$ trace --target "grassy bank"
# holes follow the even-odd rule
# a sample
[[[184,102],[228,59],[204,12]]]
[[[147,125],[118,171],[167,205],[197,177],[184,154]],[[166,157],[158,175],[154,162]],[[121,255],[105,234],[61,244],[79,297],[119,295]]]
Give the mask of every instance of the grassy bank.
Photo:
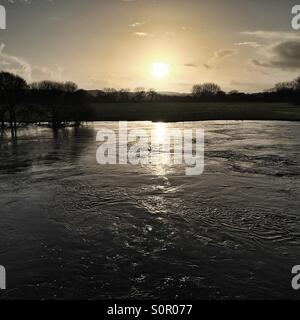
[[[102,121],[100,120],[112,121],[119,120],[138,121],[142,120],[149,121],[164,121],[169,122],[207,120],[275,120],[300,121],[300,106],[282,103],[195,103],[191,102],[175,103],[110,103],[92,104],[95,116],[95,120]]]

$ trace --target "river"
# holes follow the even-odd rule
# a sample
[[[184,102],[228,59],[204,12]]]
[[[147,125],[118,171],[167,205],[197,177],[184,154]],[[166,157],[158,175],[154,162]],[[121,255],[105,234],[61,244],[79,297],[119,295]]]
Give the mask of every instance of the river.
[[[292,266],[300,264],[300,125],[296,122],[209,121],[171,124],[158,124],[147,122],[133,122],[129,127],[157,130],[163,143],[164,132],[170,128],[200,128],[205,130],[205,171],[200,176],[186,176],[181,165],[99,165],[96,160],[97,143],[96,134],[103,126],[118,130],[118,123],[110,122],[94,123],[78,128],[65,128],[55,133],[47,128],[27,128],[19,131],[17,140],[13,141],[5,137],[1,140],[0,161],[0,262],[7,270],[7,291],[0,291],[0,299],[151,299],[155,298],[174,299],[273,299],[282,298],[300,299],[300,293],[291,288]]]

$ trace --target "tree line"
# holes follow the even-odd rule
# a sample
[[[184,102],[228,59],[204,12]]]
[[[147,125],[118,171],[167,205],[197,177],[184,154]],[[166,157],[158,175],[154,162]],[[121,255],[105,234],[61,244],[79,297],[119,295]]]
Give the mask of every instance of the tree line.
[[[82,121],[92,119],[92,110],[89,106],[85,104],[88,99],[88,93],[83,90],[79,90],[76,84],[72,82],[65,82],[65,83],[50,81],[42,81],[29,84],[22,78],[16,75],[6,72],[0,72],[0,117],[1,129],[4,130],[8,125],[11,131],[12,136],[16,136],[17,126],[30,123],[47,122],[54,130],[69,124],[79,125]]]
[[[167,94],[159,93],[152,89],[149,90],[139,87],[132,91],[128,89],[117,90],[113,88],[107,88],[103,90],[86,91],[78,88],[76,84],[72,82],[41,81],[29,84],[21,77],[7,72],[0,72],[0,121],[1,129],[10,128],[12,135],[16,134],[17,126],[23,124],[45,122],[54,129],[71,124],[78,126],[84,121],[91,121],[95,120],[95,105],[103,103],[108,103],[179,102],[282,102],[300,104],[300,77],[290,82],[276,84],[274,88],[262,92],[249,94],[235,90],[228,93],[224,92],[217,84],[211,83],[207,83],[194,85],[190,94]]]

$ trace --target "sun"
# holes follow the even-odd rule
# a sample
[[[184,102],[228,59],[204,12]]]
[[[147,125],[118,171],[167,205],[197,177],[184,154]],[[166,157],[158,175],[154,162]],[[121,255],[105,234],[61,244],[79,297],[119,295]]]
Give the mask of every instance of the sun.
[[[156,62],[154,63],[153,63],[151,68],[152,72],[153,75],[158,78],[164,78],[169,74],[170,70],[170,66],[168,64]]]

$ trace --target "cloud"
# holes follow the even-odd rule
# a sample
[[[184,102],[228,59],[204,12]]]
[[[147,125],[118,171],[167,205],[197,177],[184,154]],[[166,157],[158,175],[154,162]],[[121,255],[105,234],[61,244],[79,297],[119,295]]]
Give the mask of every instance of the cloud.
[[[153,37],[153,35],[149,33],[145,32],[134,32],[133,35],[140,37]]]
[[[274,86],[275,85],[271,82],[267,82],[255,81],[251,82],[243,81],[231,81],[230,83],[230,87],[235,88],[239,88],[237,89],[242,91],[249,92],[261,92],[265,90],[266,88],[270,88]]]
[[[31,1],[33,0],[6,0],[5,2],[12,4],[20,3],[23,4],[33,4],[31,3],[35,0]],[[45,0],[43,1],[52,3],[55,1],[53,0]]]
[[[299,40],[300,38],[300,33],[294,32],[290,32],[272,31],[243,31],[245,32],[241,32],[241,34],[245,35],[259,38],[267,40]]]
[[[199,67],[195,64],[191,63],[187,63],[183,65],[186,67],[190,67],[195,68]]]
[[[193,27],[191,26],[183,26],[180,28],[184,31],[188,31],[193,29]]]
[[[3,71],[11,72],[12,73],[17,74],[23,77],[30,82],[31,78],[31,73],[32,69],[29,63],[28,63],[24,60],[15,56],[4,53],[5,45],[4,43],[0,43],[0,69]]]
[[[218,67],[223,60],[238,53],[238,50],[234,49],[226,48],[228,49],[222,49],[215,52],[213,57],[205,64],[203,65],[208,69],[212,69]]]
[[[140,32],[133,32],[133,35],[139,37],[143,37],[143,38],[147,37],[152,38],[169,37],[172,37],[176,35],[174,32],[164,32],[160,34],[156,33],[152,33],[143,31],[138,31]]]
[[[29,4],[32,2],[29,0],[8,0],[5,2],[12,3],[24,3]]]
[[[59,67],[53,69],[43,66],[33,66],[23,59],[19,57],[5,53],[5,44],[0,42],[0,70],[16,74],[22,77],[28,81],[28,82],[46,80],[44,79],[51,80],[62,80],[62,75],[63,69]]]
[[[236,43],[237,46],[246,46],[256,48],[261,47],[262,45],[256,42],[239,42],[241,43]]]
[[[251,60],[252,64],[257,67],[274,68],[291,71],[300,70],[300,41],[295,41],[289,40],[287,41],[283,41],[270,46],[264,51],[261,53],[265,56],[261,60],[255,59]]]
[[[62,81],[63,81],[63,75],[64,68],[60,67],[59,66],[53,69],[43,66],[34,66],[33,68],[32,66],[31,77],[33,81],[51,80]]]
[[[160,23],[154,20],[153,20],[147,19],[149,20],[142,20],[134,22],[128,25],[129,31],[131,33],[134,35],[142,37],[149,36],[147,37],[157,38],[174,37],[178,32],[182,31],[181,26],[178,26],[178,24],[171,21],[172,22],[165,21],[164,23]],[[189,30],[193,27],[188,28],[190,27],[186,27],[187,28],[184,30]]]
[[[144,21],[141,21],[143,22],[136,22],[129,25],[129,27],[134,28],[136,28],[144,25],[148,22]]]

